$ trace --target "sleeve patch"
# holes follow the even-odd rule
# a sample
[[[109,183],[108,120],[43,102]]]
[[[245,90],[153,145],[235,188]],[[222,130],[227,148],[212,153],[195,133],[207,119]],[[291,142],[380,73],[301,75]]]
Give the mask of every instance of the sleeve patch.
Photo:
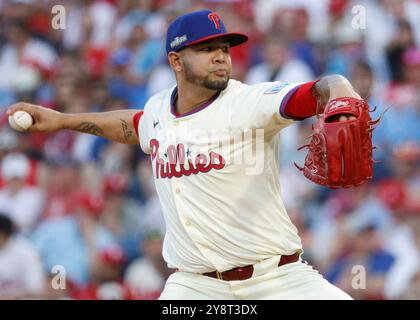
[[[282,83],[278,83],[272,86],[265,91],[264,90],[264,94],[275,94],[279,92],[284,88],[289,85],[289,83],[283,82]]]

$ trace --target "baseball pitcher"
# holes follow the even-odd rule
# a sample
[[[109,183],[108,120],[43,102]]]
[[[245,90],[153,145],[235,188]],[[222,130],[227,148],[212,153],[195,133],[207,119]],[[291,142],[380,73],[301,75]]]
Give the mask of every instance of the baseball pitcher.
[[[126,144],[139,144],[144,152],[150,155],[155,183],[166,222],[163,256],[169,267],[177,270],[169,278],[160,299],[352,299],[349,295],[331,284],[301,258],[302,246],[296,227],[291,223],[282,201],[279,180],[279,131],[294,122],[317,115],[318,119],[308,144],[308,154],[301,170],[305,176],[316,183],[333,188],[356,186],[372,178],[372,155],[371,132],[375,124],[369,116],[369,108],[344,77],[337,75],[326,76],[316,81],[305,83],[268,82],[250,86],[230,78],[232,67],[229,49],[247,41],[247,36],[239,33],[228,33],[219,15],[206,9],[179,16],[168,26],[166,42],[167,58],[176,78],[176,86],[152,96],[144,107],[144,111],[126,110],[98,113],[66,114],[23,102],[10,106],[8,115],[20,110],[30,113],[35,121],[29,131],[53,132],[64,128],[95,135]]]

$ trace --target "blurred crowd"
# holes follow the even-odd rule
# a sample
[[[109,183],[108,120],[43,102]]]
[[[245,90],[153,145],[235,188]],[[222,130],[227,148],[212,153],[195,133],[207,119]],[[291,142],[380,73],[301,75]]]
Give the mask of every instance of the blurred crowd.
[[[281,131],[280,175],[283,198],[290,217],[298,228],[305,250],[303,256],[329,280],[357,299],[420,299],[420,1],[416,0],[294,0],[181,1],[169,0],[0,0],[0,299],[26,298],[45,299],[157,299],[171,271],[160,256],[165,227],[154,186],[149,158],[138,147],[114,143],[98,137],[67,131],[52,134],[18,133],[11,130],[4,114],[8,106],[17,101],[23,100],[64,112],[99,112],[125,108],[142,109],[150,96],[176,83],[165,57],[165,34],[168,23],[181,13],[209,7],[220,14],[229,31],[249,34],[248,43],[231,49],[234,69],[232,77],[250,84],[265,81],[301,82],[314,80],[326,74],[338,73],[347,77],[361,96],[369,101],[373,118],[383,117],[381,123],[373,133],[375,164],[373,181],[357,188],[332,191],[309,182],[293,167],[293,162],[303,163],[305,152],[296,150],[310,133],[314,119],[304,120]],[[65,10],[65,15],[54,29],[51,24],[54,4]]]

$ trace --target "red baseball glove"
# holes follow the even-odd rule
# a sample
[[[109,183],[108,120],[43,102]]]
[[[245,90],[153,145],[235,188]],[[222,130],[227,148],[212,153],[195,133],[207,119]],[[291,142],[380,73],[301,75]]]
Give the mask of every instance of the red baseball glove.
[[[303,168],[295,164],[298,169],[303,172],[305,177],[318,184],[333,188],[358,186],[368,180],[372,179],[373,168],[372,149],[372,132],[378,122],[379,124],[380,118],[373,122],[369,114],[369,105],[365,100],[349,97],[343,97],[329,101],[325,107],[323,114],[319,117],[316,123],[313,127],[313,132],[310,143],[299,148],[298,150],[306,147],[309,149]],[[344,115],[346,116],[344,122],[339,118]]]

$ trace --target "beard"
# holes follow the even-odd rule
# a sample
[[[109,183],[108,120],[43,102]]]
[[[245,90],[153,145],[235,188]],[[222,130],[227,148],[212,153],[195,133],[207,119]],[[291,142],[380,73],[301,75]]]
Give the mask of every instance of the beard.
[[[184,62],[184,67],[186,80],[191,83],[197,85],[205,87],[207,89],[221,91],[219,90],[224,90],[227,86],[230,78],[229,74],[227,74],[226,79],[215,80],[211,80],[209,74],[205,77],[200,77],[195,74],[194,73],[188,64]]]

